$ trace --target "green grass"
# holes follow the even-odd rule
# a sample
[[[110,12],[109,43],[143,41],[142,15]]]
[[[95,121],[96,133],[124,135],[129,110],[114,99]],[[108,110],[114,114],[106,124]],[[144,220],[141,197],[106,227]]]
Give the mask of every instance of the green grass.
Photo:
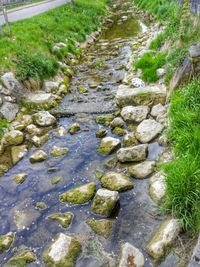
[[[195,230],[200,230],[200,154],[200,96],[199,89],[200,79],[196,79],[188,85],[183,88],[176,91],[172,96],[170,110],[170,114],[171,126],[169,130],[168,135],[177,158],[172,162],[164,165],[164,170],[166,174],[167,192],[167,198],[165,204],[165,209],[172,212],[177,217],[180,219],[185,230],[191,228]]]
[[[68,52],[79,53],[75,47],[75,41],[83,42],[88,34],[97,29],[103,14],[105,13],[108,0],[98,0],[94,1],[80,0],[76,0],[76,4],[67,4],[32,18],[10,24],[11,34],[6,33],[6,27],[3,28],[4,34],[0,39],[0,74],[2,74],[6,71],[14,71],[20,79],[34,78],[38,79],[52,77],[56,72],[58,67],[56,61],[65,57]],[[58,42],[64,42],[67,44],[67,48],[56,55],[52,55],[51,50],[53,45]],[[43,76],[44,72],[46,73],[46,77]],[[22,66],[22,65],[26,66],[27,70]]]

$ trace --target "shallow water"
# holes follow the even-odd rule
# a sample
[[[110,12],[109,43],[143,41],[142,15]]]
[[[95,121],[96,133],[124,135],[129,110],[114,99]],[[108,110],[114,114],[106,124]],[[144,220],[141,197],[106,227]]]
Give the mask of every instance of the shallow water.
[[[95,181],[99,189],[100,185],[94,175],[96,169],[106,170],[103,165],[104,160],[113,156],[102,156],[96,152],[100,141],[94,136],[99,127],[94,121],[96,113],[108,113],[116,108],[113,98],[119,83],[122,79],[131,53],[130,45],[134,38],[142,29],[139,20],[132,15],[133,9],[129,4],[128,0],[120,0],[120,7],[123,12],[116,12],[113,25],[103,33],[99,41],[91,47],[81,63],[77,68],[77,72],[71,83],[74,92],[71,96],[66,96],[62,104],[53,112],[64,117],[59,119],[59,124],[67,129],[72,122],[79,122],[81,126],[81,132],[72,136],[68,134],[65,138],[57,136],[54,130],[51,131],[49,140],[42,148],[49,156],[45,162],[34,164],[29,163],[29,157],[36,148],[31,148],[28,155],[0,179],[0,235],[14,230],[16,234],[14,244],[10,250],[0,256],[0,262],[1,266],[12,256],[17,248],[28,247],[34,250],[38,258],[37,263],[33,263],[28,266],[42,266],[42,254],[58,233],[63,232],[72,233],[80,237],[84,244],[82,254],[77,263],[78,267],[99,267],[111,258],[115,258],[119,253],[121,242],[129,242],[144,252],[147,267],[154,266],[145,251],[145,246],[154,231],[163,219],[148,195],[148,179],[140,180],[134,179],[134,189],[120,194],[120,207],[112,217],[114,224],[111,236],[107,239],[95,235],[87,225],[86,220],[92,217],[97,218],[99,217],[91,213],[90,206],[91,202],[84,205],[70,206],[59,201],[59,194],[75,186],[81,185],[90,181]],[[75,216],[70,227],[66,230],[58,226],[56,222],[46,218],[50,213],[72,211]],[[63,147],[67,146],[70,151],[68,155],[56,160],[50,156],[50,151],[54,145]],[[157,159],[164,149],[155,142],[149,145],[149,159]],[[29,175],[27,179],[22,185],[16,185],[13,179],[16,174],[25,172]],[[77,92],[77,85],[83,85],[89,89],[89,93],[86,97]],[[177,258],[171,255],[162,266],[176,266]],[[41,201],[47,203],[47,209],[39,211],[35,207],[36,203]],[[88,84],[93,81],[98,82],[99,86],[98,90],[89,88]],[[61,182],[53,186],[50,179],[54,177],[62,177]],[[125,15],[130,17],[120,25],[120,18]],[[125,66],[119,70],[114,69],[121,64]],[[23,215],[27,218],[21,224],[20,221]],[[18,214],[18,227],[14,221]],[[50,172],[48,168],[55,168],[55,172]],[[108,136],[112,136],[108,128]],[[69,118],[70,114],[77,114]],[[121,170],[119,166],[115,170]],[[20,217],[18,211],[21,211]]]

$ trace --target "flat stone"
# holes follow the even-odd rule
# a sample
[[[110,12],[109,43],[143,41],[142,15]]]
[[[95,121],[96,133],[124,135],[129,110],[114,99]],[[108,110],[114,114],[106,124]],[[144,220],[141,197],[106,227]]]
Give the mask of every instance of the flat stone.
[[[165,197],[166,193],[166,186],[165,179],[164,175],[160,172],[159,172],[155,174],[150,178],[149,185],[149,194],[154,202],[158,205],[160,205],[163,201]]]
[[[35,163],[45,161],[47,157],[47,154],[42,150],[38,150],[34,152],[29,159],[31,163]]]
[[[28,176],[28,174],[24,173],[22,173],[15,176],[15,181],[17,184],[21,184],[25,181]]]
[[[159,103],[159,104],[156,105],[152,107],[151,114],[150,112],[151,116],[156,117],[161,114],[162,114],[166,112],[166,107]]]
[[[131,176],[132,176],[139,179],[140,178],[145,178],[147,177],[154,172],[155,165],[155,161],[144,161],[144,162],[137,164],[128,168],[128,170]]]
[[[122,173],[119,173],[112,171],[105,174],[100,178],[101,186],[104,188],[115,191],[120,191],[118,192],[129,190],[133,188],[133,183],[126,174]]]
[[[17,114],[19,110],[19,108],[18,104],[8,102],[4,102],[0,109],[0,117],[5,119],[9,121],[10,122],[11,122],[15,119]]]
[[[40,111],[37,113],[33,114],[33,120],[35,124],[42,127],[46,127],[51,126],[56,124],[56,118],[53,116],[47,111]]]
[[[26,100],[29,102],[37,105],[42,104],[47,104],[51,103],[54,99],[53,95],[49,93],[45,93],[41,92],[40,93],[36,92],[38,93],[32,93],[26,94],[25,99]]]
[[[105,237],[103,238],[108,238],[110,235],[112,230],[113,222],[113,221],[105,219],[97,220],[93,219],[89,219],[88,218],[87,223],[91,228],[93,231],[99,235]]]
[[[154,260],[158,261],[163,258],[168,251],[168,250],[172,245],[173,243],[177,238],[180,232],[180,226],[178,220],[174,219],[169,219],[165,221],[164,221],[156,231],[148,243],[146,249],[148,253]]]
[[[155,138],[161,133],[164,128],[164,126],[156,121],[151,119],[147,119],[140,123],[137,128],[135,133],[138,140],[142,143],[147,143],[151,141]]]
[[[121,114],[122,118],[127,122],[131,123],[135,123],[143,121],[147,116],[149,112],[149,107],[147,106],[135,106],[137,107],[131,106],[127,106],[122,109]]]
[[[166,88],[161,86],[148,86],[140,88],[131,88],[127,86],[123,85],[120,85],[117,91],[116,98],[116,103],[121,107],[127,106],[130,105],[146,105],[151,106],[160,103],[164,104],[166,101]]]
[[[147,150],[148,146],[146,144],[144,145],[139,145],[131,147],[126,148],[122,148],[118,150],[117,155],[119,161],[122,162],[135,162],[145,160],[147,156]]]
[[[57,91],[59,87],[60,82],[54,81],[45,81],[44,84],[44,90],[48,93],[54,92],[56,90]]]
[[[56,158],[61,157],[68,154],[69,150],[67,147],[60,147],[54,146],[51,151],[51,155]]]
[[[120,149],[121,144],[120,140],[116,138],[110,137],[106,137],[102,139],[99,147],[98,152],[102,154],[110,154],[117,150],[119,147]]]
[[[24,136],[22,132],[18,130],[12,130],[8,132],[4,135],[3,142],[3,144],[6,146],[20,145],[24,140]]]
[[[19,146],[15,146],[11,147],[11,153],[12,163],[15,164],[18,162],[27,154],[28,150],[26,145],[23,145]]]
[[[140,250],[129,243],[126,243],[122,245],[121,250],[121,255],[119,261],[119,265],[118,263],[117,267],[130,267],[128,266],[137,267],[144,267],[144,261],[145,263],[144,257]]]
[[[64,228],[68,228],[71,223],[73,218],[73,214],[71,212],[67,212],[65,213],[57,213],[49,215],[48,218],[56,221]]]
[[[9,249],[12,244],[14,240],[14,233],[10,232],[8,233],[0,236],[0,253],[4,253],[3,252]]]
[[[106,216],[110,216],[111,214],[115,209],[119,200],[119,193],[116,191],[112,191],[105,189],[99,189],[96,194],[92,203],[91,208],[93,212],[99,215]]]

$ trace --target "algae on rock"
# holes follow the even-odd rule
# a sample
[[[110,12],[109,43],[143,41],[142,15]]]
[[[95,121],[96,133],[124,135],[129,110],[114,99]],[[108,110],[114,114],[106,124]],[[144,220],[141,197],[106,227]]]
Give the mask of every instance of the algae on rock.
[[[113,222],[114,221],[104,219],[98,220],[92,219],[88,219],[87,222],[87,224],[91,227],[93,231],[99,235],[104,237],[107,238],[110,236],[112,230]]]

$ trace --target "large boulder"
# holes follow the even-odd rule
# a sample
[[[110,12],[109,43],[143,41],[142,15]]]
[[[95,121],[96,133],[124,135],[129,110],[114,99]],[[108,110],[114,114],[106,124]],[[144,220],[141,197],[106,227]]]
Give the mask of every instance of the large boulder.
[[[122,162],[136,162],[141,161],[146,159],[147,155],[147,151],[148,145],[144,144],[140,145],[137,145],[132,147],[122,148],[118,150],[117,155],[119,161]]]
[[[138,88],[128,88],[130,87],[124,85],[120,85],[117,92],[116,97],[116,101],[119,106],[122,107],[130,105],[154,105],[159,103],[163,103],[164,104],[166,100],[166,88],[162,86],[149,86]]]
[[[56,124],[56,118],[53,116],[47,111],[40,111],[32,115],[33,119],[33,120],[35,124],[42,127],[46,127],[51,126]]]
[[[133,184],[131,180],[129,178],[125,173],[119,173],[112,171],[103,175],[101,179],[100,177],[101,186],[104,188],[115,191],[125,191],[133,188]]]
[[[24,135],[21,131],[17,130],[11,130],[11,131],[6,133],[4,136],[3,140],[3,144],[6,146],[20,145],[24,140]]]
[[[148,106],[127,106],[123,108],[121,112],[121,115],[124,120],[130,123],[135,123],[143,121],[147,116],[150,110]]]
[[[119,265],[118,263],[117,267],[144,267],[144,261],[145,263],[144,257],[141,251],[140,250],[129,243],[126,243],[122,245],[121,249],[121,253],[119,261]]]
[[[99,147],[98,152],[102,154],[110,154],[117,150],[119,147],[120,149],[121,144],[120,140],[116,138],[110,137],[106,137],[102,139]]]
[[[164,126],[160,123],[156,122],[156,121],[151,119],[147,119],[140,123],[137,128],[135,134],[138,140],[142,143],[147,143],[151,141],[155,138],[161,133],[164,128]]]
[[[164,175],[160,172],[159,172],[155,174],[150,178],[149,187],[149,194],[154,202],[159,205],[160,204],[162,203],[165,197],[166,193],[166,186],[165,179]]]
[[[154,172],[155,162],[156,161],[147,161],[149,160],[145,161],[141,163],[134,165],[128,168],[128,170],[131,176],[132,176],[139,179],[140,178],[145,178],[147,177]]]
[[[10,122],[11,122],[15,119],[17,114],[19,110],[19,108],[18,104],[8,102],[4,102],[0,109],[0,118],[3,118],[9,121]]]
[[[79,241],[74,237],[61,233],[60,233],[57,238],[49,248],[44,254],[44,258],[45,266],[49,266],[60,267],[58,266],[69,267],[67,266],[73,267],[76,265],[76,261],[81,251],[81,245]]]

